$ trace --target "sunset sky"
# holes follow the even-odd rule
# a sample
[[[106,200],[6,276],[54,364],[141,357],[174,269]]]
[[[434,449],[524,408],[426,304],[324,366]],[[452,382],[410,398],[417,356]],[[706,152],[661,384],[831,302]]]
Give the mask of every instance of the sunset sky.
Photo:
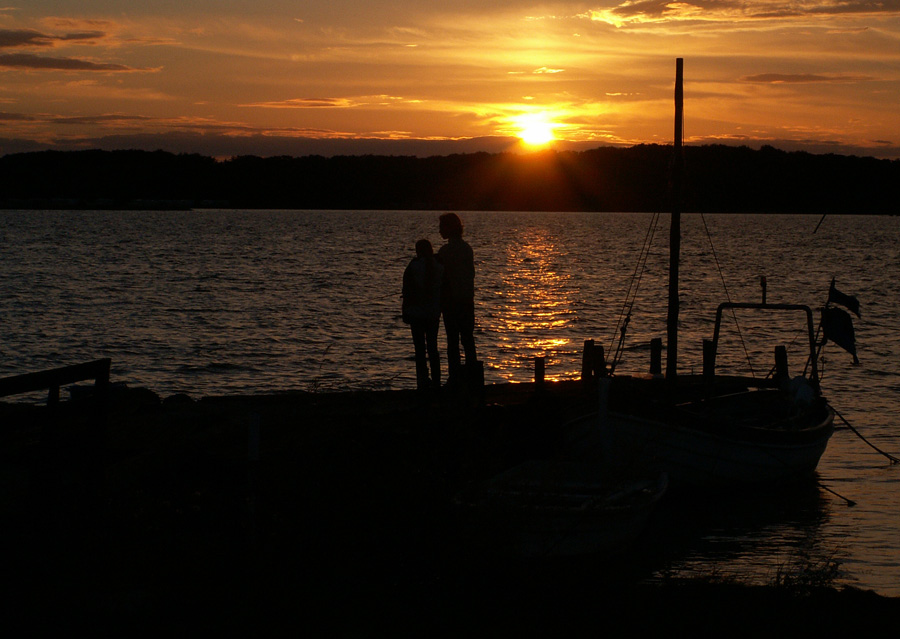
[[[900,0],[702,0],[689,2],[642,0],[538,3],[520,0],[390,0],[216,0],[133,2],[120,0],[13,0],[0,8],[0,154],[39,149],[122,148],[161,149],[217,156],[385,153],[425,155],[527,148],[515,143],[525,134],[535,143],[552,137],[557,149],[672,141],[674,58],[685,57],[685,136],[688,144],[715,142],[900,158]]]

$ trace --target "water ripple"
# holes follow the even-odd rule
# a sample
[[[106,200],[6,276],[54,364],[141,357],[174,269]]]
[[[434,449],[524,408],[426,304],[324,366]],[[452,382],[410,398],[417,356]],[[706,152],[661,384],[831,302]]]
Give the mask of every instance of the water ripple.
[[[111,356],[114,380],[150,387],[164,396],[182,391],[196,396],[301,389],[410,388],[416,383],[409,330],[400,320],[400,279],[420,237],[440,246],[435,212],[223,211],[165,212],[84,212],[0,211],[2,290],[0,294],[0,375],[16,374]],[[813,234],[819,216],[707,215],[683,217],[680,363],[682,370],[698,372],[703,338],[710,338],[715,307],[728,297],[739,302],[760,300],[760,276],[767,277],[769,301],[822,305],[831,278],[863,302],[863,317],[856,321],[862,367],[849,367],[849,355],[829,345],[823,362],[825,392],[854,423],[893,454],[900,454],[895,415],[900,398],[897,369],[900,290],[900,217],[832,216]],[[550,380],[578,377],[584,340],[593,338],[611,353],[652,215],[476,212],[463,214],[477,269],[477,341],[488,381],[530,381],[535,357],[545,357]],[[829,482],[867,506],[837,517],[825,509],[826,524],[798,529],[785,521],[758,538],[759,527],[736,543],[733,533],[713,543],[734,566],[770,562],[804,530],[819,540],[819,527],[829,531],[823,545],[854,539],[847,565],[865,563],[869,587],[900,595],[895,579],[900,570],[896,540],[898,504],[897,473],[844,431],[837,434],[819,469]],[[668,272],[665,232],[658,230],[641,276],[619,371],[645,371],[649,365],[648,343],[665,335],[665,290]],[[739,332],[729,318],[722,335],[721,369],[730,372],[765,371],[772,365],[771,339],[787,344],[792,368],[803,367],[803,340],[790,320],[771,324],[741,312]],[[715,246],[714,256],[704,231],[707,226]]]

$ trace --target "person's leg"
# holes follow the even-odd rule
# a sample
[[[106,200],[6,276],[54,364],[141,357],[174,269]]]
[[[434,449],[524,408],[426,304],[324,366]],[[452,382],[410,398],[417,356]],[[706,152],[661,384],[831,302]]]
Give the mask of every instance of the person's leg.
[[[433,388],[439,388],[441,375],[440,368],[440,356],[437,343],[439,326],[439,318],[429,322],[426,331],[426,342],[431,371],[431,377]]]
[[[461,363],[460,348],[460,333],[455,311],[451,309],[443,312],[445,332],[446,332],[447,346],[448,376],[450,381],[453,382],[457,379]]]
[[[461,310],[459,321],[459,333],[465,353],[465,361],[467,365],[474,365],[477,360],[477,354],[474,339],[474,329],[475,325],[474,310],[474,304]]]
[[[427,388],[429,383],[428,366],[426,356],[426,339],[424,323],[415,321],[410,324],[415,354],[417,385],[419,390]]]

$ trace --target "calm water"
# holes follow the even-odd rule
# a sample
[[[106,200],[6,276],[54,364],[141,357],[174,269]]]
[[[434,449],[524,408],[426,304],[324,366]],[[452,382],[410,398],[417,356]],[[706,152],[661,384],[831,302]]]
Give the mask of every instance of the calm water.
[[[0,376],[108,357],[113,359],[113,380],[150,388],[165,396],[179,392],[196,396],[302,389],[411,388],[415,386],[411,341],[399,315],[401,275],[420,236],[440,245],[435,212],[298,212],[274,211],[122,212],[0,212]],[[546,357],[548,378],[577,378],[584,339],[596,339],[611,353],[629,286],[638,274],[640,283],[619,371],[645,371],[650,337],[664,337],[667,216],[662,216],[643,269],[637,269],[643,243],[653,229],[651,214],[465,213],[466,237],[476,252],[479,330],[476,339],[488,381],[530,381],[534,356]],[[701,339],[711,337],[713,312],[720,301],[759,301],[759,276],[768,278],[768,301],[822,305],[832,276],[842,290],[860,297],[863,318],[855,322],[861,367],[850,367],[850,356],[829,345],[825,355],[823,388],[835,407],[877,447],[900,456],[896,416],[900,396],[898,309],[900,305],[900,218],[829,216],[815,234],[818,216],[686,216],[683,223],[681,370],[699,369]],[[900,597],[900,471],[845,429],[837,431],[819,469],[824,484],[858,503],[853,509],[823,490],[801,509],[771,500],[752,511],[695,513],[699,531],[672,572],[712,572],[767,583],[780,567],[807,556],[812,565],[833,559],[841,562],[841,581]],[[763,374],[770,368],[772,338],[787,345],[795,369],[804,361],[798,317],[786,317],[774,330],[752,314],[740,314],[740,333],[729,322],[720,362],[725,370]]]

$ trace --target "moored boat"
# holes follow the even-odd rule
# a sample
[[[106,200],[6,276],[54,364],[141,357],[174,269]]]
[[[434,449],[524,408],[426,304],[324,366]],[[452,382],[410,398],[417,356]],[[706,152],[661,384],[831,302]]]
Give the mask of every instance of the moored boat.
[[[786,389],[770,388],[750,389],[677,403],[664,394],[658,397],[652,381],[632,378],[609,379],[609,402],[605,411],[586,416],[569,424],[568,450],[575,459],[593,458],[609,466],[628,472],[665,471],[675,483],[709,487],[763,484],[790,480],[809,475],[815,470],[833,431],[834,413],[820,396],[811,403],[798,399]],[[805,386],[803,394],[811,391]]]
[[[491,479],[459,504],[465,516],[468,540],[475,546],[497,554],[529,558],[588,556],[597,559],[609,558],[628,548],[645,528],[655,507],[667,490],[667,476],[662,473],[651,479],[612,478],[600,471],[597,464],[555,460],[534,460],[519,465]]]
[[[568,423],[566,453],[571,459],[594,460],[626,472],[667,472],[673,482],[716,487],[777,482],[813,474],[833,431],[834,412],[821,394],[817,367],[818,351],[828,338],[828,310],[837,310],[842,323],[850,318],[842,310],[826,308],[822,315],[826,338],[819,342],[814,330],[812,309],[804,305],[766,303],[764,278],[762,303],[722,303],[717,312],[713,339],[704,343],[702,375],[682,375],[678,369],[680,210],[678,193],[682,172],[683,66],[681,58],[677,62],[675,98],[675,157],[672,182],[675,189],[669,239],[670,261],[667,326],[666,369],[647,376],[617,376],[602,363],[599,372],[599,411]],[[718,375],[716,371],[716,359],[723,312],[738,309],[805,314],[809,354],[803,375],[789,377],[785,347],[776,347],[773,374],[762,379]],[[833,281],[828,302],[857,301],[836,291]]]

